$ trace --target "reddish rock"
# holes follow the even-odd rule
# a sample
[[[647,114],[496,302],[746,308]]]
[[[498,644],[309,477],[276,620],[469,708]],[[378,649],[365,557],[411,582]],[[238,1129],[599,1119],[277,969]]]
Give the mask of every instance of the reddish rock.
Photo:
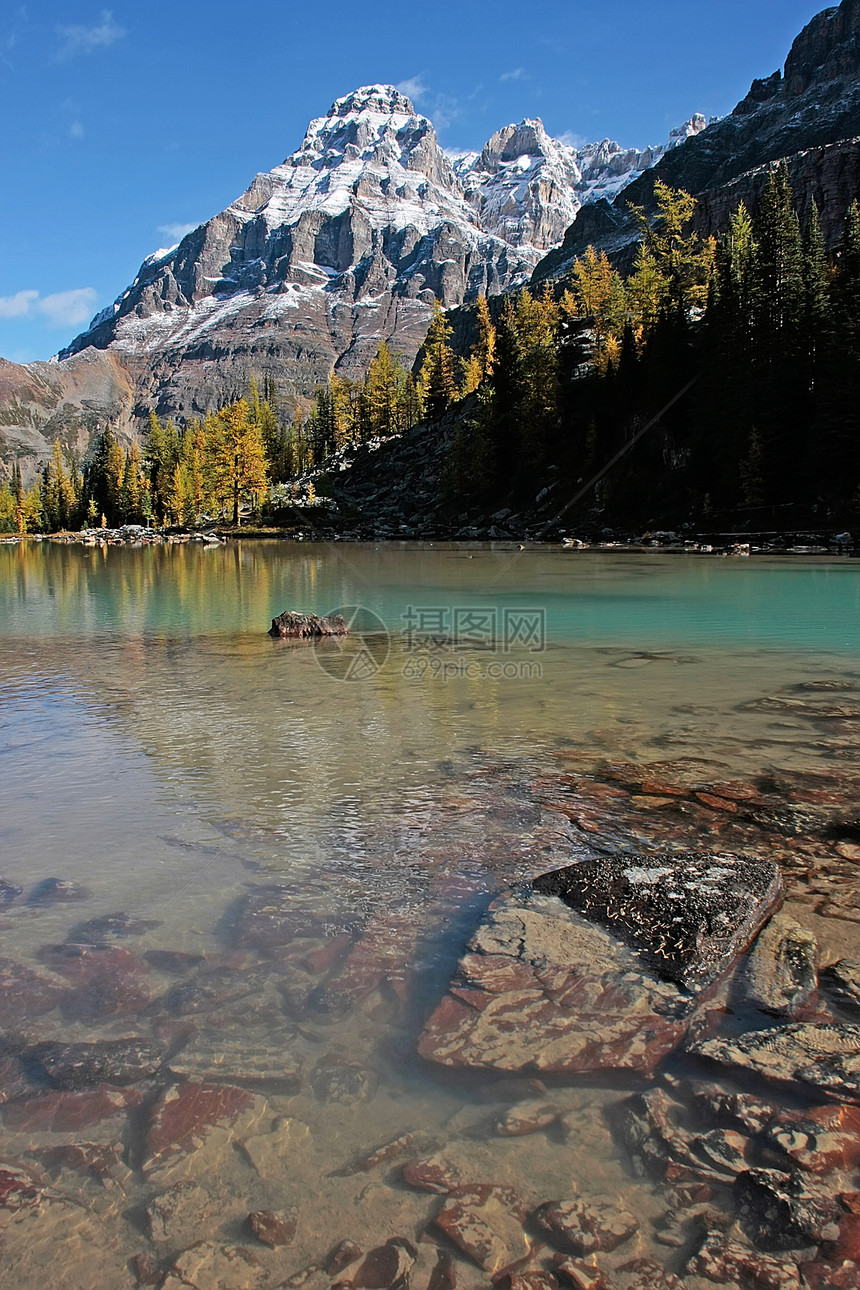
[[[536,1270],[507,1273],[493,1278],[493,1285],[499,1290],[558,1290],[559,1283],[557,1278],[550,1271],[538,1269]]]
[[[0,1161],[0,1209],[15,1211],[39,1205],[45,1193],[40,1181],[34,1174],[16,1165]]]
[[[131,977],[103,973],[92,977],[84,984],[66,992],[60,1001],[60,1009],[65,1019],[81,1021],[99,1021],[105,1018],[128,1016],[140,1013],[150,1002],[149,993]]]
[[[66,1169],[87,1177],[94,1177],[102,1180],[108,1177],[117,1177],[128,1172],[122,1164],[122,1144],[118,1143],[81,1143],[42,1148],[28,1152],[28,1156],[34,1158],[47,1169]]]
[[[645,1257],[632,1260],[618,1268],[617,1272],[628,1278],[629,1290],[686,1290],[685,1283],[654,1260]]]
[[[65,943],[60,945],[50,945],[43,947],[38,956],[46,965],[76,985],[82,985],[94,980],[114,976],[122,978],[144,972],[145,966],[139,957],[127,949],[115,946],[96,946]]]
[[[598,1251],[607,1252],[615,1249],[638,1230],[638,1223],[632,1214],[619,1208],[610,1197],[589,1197],[588,1201],[580,1199],[545,1203],[534,1214],[535,1221],[556,1243],[578,1255],[588,1255]]]
[[[811,1290],[860,1290],[860,1262],[846,1261],[839,1265],[821,1261],[803,1264],[803,1273],[805,1285]]]
[[[571,1285],[576,1290],[616,1290],[616,1283],[609,1279],[608,1274],[592,1264],[558,1255],[554,1261],[554,1266],[560,1280],[565,1284]]]
[[[331,1172],[330,1177],[346,1177],[367,1172],[406,1154],[422,1145],[431,1147],[436,1144],[427,1141],[426,1135],[417,1135],[413,1133],[406,1133],[371,1151],[357,1156],[341,1169]],[[424,1142],[419,1142],[422,1137]]]
[[[415,935],[413,923],[406,911],[397,909],[375,917],[370,921],[335,973],[310,996],[309,1005],[318,1011],[342,1015],[361,1003],[384,984],[400,998],[409,976],[409,963],[415,952]]]
[[[832,1244],[827,1245],[824,1251],[828,1259],[837,1264],[847,1261],[860,1262],[860,1214],[854,1213],[847,1213],[839,1219],[839,1234],[837,1240]]]
[[[409,1275],[417,1257],[417,1251],[409,1241],[401,1237],[392,1237],[383,1245],[375,1247],[356,1261],[344,1268],[333,1283],[332,1288],[340,1287],[344,1290],[406,1290],[409,1283]]]
[[[722,1234],[713,1234],[708,1236],[697,1254],[690,1262],[691,1271],[716,1283],[748,1287],[752,1290],[803,1290],[799,1267],[793,1259],[768,1256],[731,1240]]]
[[[738,807],[735,801],[718,796],[712,793],[700,792],[696,792],[695,797],[701,804],[713,810],[734,814],[737,813]]]
[[[860,1026],[843,1023],[819,1023],[806,1022],[784,1025],[772,1030],[747,1032],[731,1037],[719,1037],[691,1043],[688,1047],[692,1053],[723,1065],[752,1071],[768,1078],[784,1082],[801,1081],[845,1100],[860,1102]]]
[[[625,1069],[651,1075],[659,1062],[679,1044],[696,1003],[677,987],[646,972],[636,955],[600,928],[592,926],[552,897],[513,896],[496,902],[473,937],[447,994],[427,1023],[418,1044],[421,1055],[444,1065],[515,1071],[580,1072]]]
[[[216,1126],[233,1124],[242,1112],[249,1111],[256,1100],[250,1092],[228,1085],[189,1082],[171,1086],[160,1095],[153,1108],[145,1142],[144,1169],[149,1170],[185,1152],[196,1148]]]
[[[335,1246],[327,1255],[324,1265],[324,1271],[330,1276],[336,1276],[351,1264],[356,1263],[362,1256],[362,1251],[357,1244],[348,1239],[344,1239]]]
[[[158,1259],[148,1253],[137,1253],[131,1260],[131,1266],[137,1280],[138,1284],[146,1286],[160,1285],[164,1276],[164,1268]]]
[[[426,1290],[455,1290],[456,1284],[456,1272],[453,1257],[447,1250],[437,1248],[437,1261],[430,1275]]]
[[[768,1128],[768,1139],[803,1169],[815,1173],[825,1173],[835,1169],[852,1170],[860,1166],[860,1107],[845,1105],[826,1105],[802,1112],[794,1111],[780,1113]]]
[[[531,1254],[531,1241],[522,1228],[528,1214],[520,1197],[512,1188],[484,1185],[458,1188],[449,1193],[435,1220],[436,1226],[460,1249],[481,1268],[493,1277],[511,1268]]]
[[[446,1160],[439,1155],[414,1160],[403,1166],[402,1173],[403,1181],[416,1189],[438,1194],[446,1194],[464,1185],[464,1180],[458,1167]]]
[[[107,1121],[123,1121],[129,1109],[140,1104],[143,1095],[137,1091],[102,1088],[88,1092],[46,1091],[18,1099],[5,1107],[3,1117],[7,1128],[20,1132],[76,1133]]]
[[[8,958],[0,958],[0,1026],[9,1027],[35,1016],[49,1012],[58,1004],[63,992],[63,986],[38,974],[31,969]]]
[[[272,1248],[291,1245],[295,1237],[297,1224],[297,1211],[292,1209],[288,1211],[277,1211],[267,1210],[251,1212],[248,1216],[248,1223],[253,1234],[263,1243]]]

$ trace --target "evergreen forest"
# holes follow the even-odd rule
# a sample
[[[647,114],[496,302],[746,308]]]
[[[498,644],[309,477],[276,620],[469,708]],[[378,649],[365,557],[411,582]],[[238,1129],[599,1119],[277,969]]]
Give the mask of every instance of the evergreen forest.
[[[642,234],[631,270],[622,275],[603,253],[590,248],[561,283],[479,301],[465,313],[467,338],[454,352],[452,323],[437,304],[413,374],[383,341],[361,382],[332,375],[308,408],[283,417],[271,383],[253,384],[245,397],[180,427],[153,414],[143,441],[124,448],[108,427],[84,466],[55,443],[53,457],[28,489],[17,470],[0,488],[0,531],[47,531],[127,524],[193,525],[209,519],[239,524],[243,510],[259,516],[289,505],[314,503],[335,453],[405,433],[418,424],[435,427],[446,446],[442,488],[451,511],[527,510],[553,470],[571,500],[567,524],[599,519],[623,527],[653,522],[778,527],[858,523],[860,513],[860,204],[850,206],[840,244],[827,252],[815,209],[801,228],[786,166],[773,169],[754,212],[740,205],[719,237],[704,239],[690,231],[696,203],[687,193],[656,183],[657,215],[635,211]]]

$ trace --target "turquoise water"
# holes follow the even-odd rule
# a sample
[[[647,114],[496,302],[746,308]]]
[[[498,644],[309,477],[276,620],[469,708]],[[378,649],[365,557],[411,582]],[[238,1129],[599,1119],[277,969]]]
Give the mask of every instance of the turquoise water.
[[[199,543],[135,549],[44,544],[0,547],[0,616],[3,637],[76,634],[193,636],[211,633],[258,632],[274,614],[292,605],[317,614],[345,604],[361,604],[377,613],[393,633],[402,629],[410,606],[532,606],[546,609],[549,638],[556,644],[575,642],[635,644],[643,648],[728,645],[797,650],[831,650],[851,656],[860,650],[860,562],[844,559],[786,560],[527,550],[396,544],[354,546],[258,542],[203,549]]]

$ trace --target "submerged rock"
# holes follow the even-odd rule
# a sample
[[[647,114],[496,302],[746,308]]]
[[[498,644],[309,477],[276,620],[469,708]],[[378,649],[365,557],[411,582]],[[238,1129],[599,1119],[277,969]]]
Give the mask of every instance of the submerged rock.
[[[717,1038],[691,1043],[688,1051],[726,1066],[747,1069],[774,1080],[806,1083],[847,1100],[860,1101],[860,1026],[844,1023],[794,1023],[774,1029],[748,1032],[732,1038]]]
[[[297,1223],[297,1211],[292,1209],[288,1211],[261,1210],[249,1213],[248,1222],[250,1229],[259,1241],[271,1248],[290,1245],[295,1238]]]
[[[199,1235],[201,1227],[213,1213],[213,1202],[209,1193],[192,1181],[182,1181],[169,1188],[151,1201],[146,1210],[150,1236],[155,1244],[170,1245],[175,1249],[192,1241]]]
[[[343,636],[348,634],[348,628],[345,620],[341,615],[320,616],[292,611],[286,611],[273,619],[269,634],[274,637],[304,638],[326,636]]]
[[[780,915],[770,920],[758,937],[748,960],[746,974],[746,989],[749,1000],[763,1010],[774,1014],[791,1016],[810,1003],[818,988],[819,949],[814,935],[794,920]]]
[[[47,878],[38,883],[31,891],[26,902],[31,905],[47,905],[57,903],[69,903],[82,901],[88,899],[92,894],[89,889],[75,882],[53,878]]]
[[[587,1255],[600,1251],[608,1252],[615,1249],[637,1231],[639,1224],[633,1215],[617,1206],[612,1197],[592,1197],[585,1199],[544,1203],[534,1214],[534,1219],[554,1243],[579,1255]]]
[[[831,998],[850,1013],[855,1015],[860,1013],[860,963],[844,959],[829,965],[821,974],[821,986]]]
[[[591,925],[556,898],[525,892],[496,901],[470,942],[447,994],[425,1025],[418,1051],[426,1058],[448,1066],[518,1071],[581,1072],[623,1069],[650,1075],[663,1057],[678,1045],[690,1022],[697,1001],[670,982],[659,980],[644,969],[636,955],[602,929]]]
[[[42,1042],[24,1051],[25,1058],[41,1067],[48,1079],[59,1089],[76,1090],[100,1084],[126,1085],[135,1083],[156,1074],[161,1062],[161,1050],[146,1039],[129,1038],[125,1039],[65,1044],[58,1042]]]
[[[822,1241],[835,1240],[838,1235],[838,1222],[843,1211],[834,1196],[810,1193],[797,1175],[771,1169],[753,1169],[738,1175],[734,1190],[738,1220],[742,1229],[760,1249],[776,1251],[804,1248]]]
[[[629,853],[591,860],[535,878],[533,888],[542,894],[556,896],[584,916],[607,927],[641,954],[654,970],[689,989],[700,989],[715,980],[750,942],[783,897],[780,871],[774,863],[730,854],[689,853],[647,856]]]
[[[0,1026],[10,1026],[32,1017],[52,1010],[58,1003],[64,992],[63,986],[40,975],[28,967],[7,958],[0,958]]]
[[[494,1278],[530,1255],[532,1244],[523,1227],[527,1217],[527,1210],[518,1194],[511,1188],[486,1184],[459,1188],[449,1193],[435,1220],[436,1226],[475,1263]]]
[[[0,878],[0,907],[13,903],[22,893],[23,889],[11,883],[4,879]]]
[[[801,1290],[802,1285],[799,1267],[794,1260],[765,1255],[719,1233],[708,1236],[689,1266],[691,1271],[714,1282],[728,1286],[741,1286],[750,1285],[760,1290]]]

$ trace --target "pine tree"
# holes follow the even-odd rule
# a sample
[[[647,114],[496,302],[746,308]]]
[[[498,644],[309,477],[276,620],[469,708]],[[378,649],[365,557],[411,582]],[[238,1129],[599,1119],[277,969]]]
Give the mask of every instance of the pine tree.
[[[456,385],[454,377],[454,361],[449,342],[452,331],[441,305],[437,299],[434,303],[433,315],[424,344],[424,357],[418,381],[418,387],[427,416],[432,420],[439,419],[453,403],[456,393]]]
[[[477,390],[484,379],[491,374],[495,358],[496,334],[486,297],[480,296],[477,302],[477,338],[469,358],[463,361],[463,379],[461,389],[464,396]]]

